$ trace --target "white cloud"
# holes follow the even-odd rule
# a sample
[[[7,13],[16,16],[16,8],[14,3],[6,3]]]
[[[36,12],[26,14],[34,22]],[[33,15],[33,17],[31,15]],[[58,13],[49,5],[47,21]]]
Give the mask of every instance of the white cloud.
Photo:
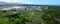
[[[1,1],[3,1],[9,3],[18,3],[29,4],[35,4],[34,0],[0,0]]]
[[[0,1],[9,2],[14,2],[12,3],[18,2],[22,2],[24,0],[0,0]]]
[[[32,0],[30,3],[30,0],[0,0],[1,1],[3,1],[9,3],[18,3],[29,4],[33,4]]]

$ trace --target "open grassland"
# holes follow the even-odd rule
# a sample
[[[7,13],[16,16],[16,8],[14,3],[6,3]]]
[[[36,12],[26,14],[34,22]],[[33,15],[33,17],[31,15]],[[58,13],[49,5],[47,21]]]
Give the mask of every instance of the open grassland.
[[[42,9],[42,11],[34,10],[31,11],[27,10],[14,10],[4,11],[0,11],[0,24],[60,24],[60,14],[59,16],[60,12],[60,10],[59,12],[60,8],[59,7],[55,8],[57,7],[49,7],[49,9]]]

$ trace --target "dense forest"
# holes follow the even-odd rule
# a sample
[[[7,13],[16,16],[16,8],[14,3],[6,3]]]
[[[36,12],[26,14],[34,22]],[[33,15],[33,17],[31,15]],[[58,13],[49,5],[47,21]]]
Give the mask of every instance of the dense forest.
[[[40,10],[31,10],[33,11],[25,10],[14,10],[4,11],[0,11],[0,24],[60,24],[60,10],[59,12],[60,8],[60,7],[56,6],[57,7],[51,6],[49,6],[48,9],[42,8],[40,12]]]

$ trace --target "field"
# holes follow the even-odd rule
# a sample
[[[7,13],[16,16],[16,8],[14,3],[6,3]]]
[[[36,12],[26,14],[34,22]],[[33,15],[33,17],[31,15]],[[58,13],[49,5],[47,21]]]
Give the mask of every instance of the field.
[[[12,10],[4,11],[0,11],[0,24],[60,24],[60,14],[59,16],[60,12],[59,9],[60,11],[60,7],[50,7],[47,9],[42,8],[41,12],[40,10],[31,10],[33,11],[27,10]]]

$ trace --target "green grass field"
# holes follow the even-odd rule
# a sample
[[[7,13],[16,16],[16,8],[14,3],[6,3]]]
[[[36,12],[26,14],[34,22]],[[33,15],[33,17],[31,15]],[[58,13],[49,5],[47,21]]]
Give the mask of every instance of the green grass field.
[[[59,13],[60,13],[59,9],[54,8],[56,9],[50,8],[52,9],[49,9],[45,10],[47,9],[42,9],[42,11],[34,10],[31,11],[27,10],[20,10],[12,11],[14,10],[6,11],[0,11],[0,24],[60,24],[60,21],[59,21],[53,18],[58,18],[59,20],[60,16]]]

